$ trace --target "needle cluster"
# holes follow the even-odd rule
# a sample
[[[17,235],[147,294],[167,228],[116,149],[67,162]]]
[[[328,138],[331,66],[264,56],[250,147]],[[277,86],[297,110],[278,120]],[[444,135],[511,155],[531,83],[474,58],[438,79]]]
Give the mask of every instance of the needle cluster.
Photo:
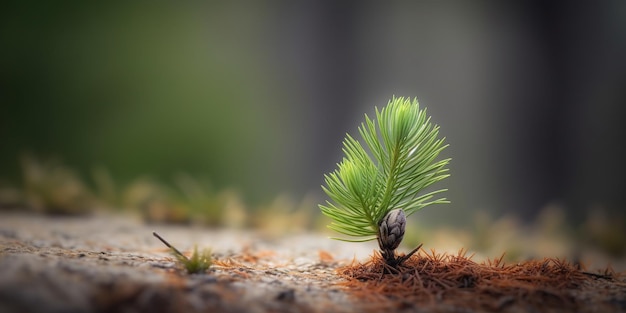
[[[445,198],[434,198],[448,189],[441,189],[423,193],[425,188],[449,176],[446,166],[451,159],[436,160],[440,152],[449,145],[443,143],[446,138],[439,138],[439,127],[431,122],[424,109],[420,109],[417,99],[399,98],[394,97],[381,111],[376,108],[376,115],[374,119],[365,115],[365,120],[358,129],[362,142],[348,134],[343,142],[343,151],[345,155],[335,171],[325,175],[325,183],[322,187],[331,200],[320,206],[321,212],[332,219],[329,228],[348,237],[334,239],[358,242],[381,239],[379,230],[382,219],[394,209],[402,209],[406,217],[431,204],[448,203]]]

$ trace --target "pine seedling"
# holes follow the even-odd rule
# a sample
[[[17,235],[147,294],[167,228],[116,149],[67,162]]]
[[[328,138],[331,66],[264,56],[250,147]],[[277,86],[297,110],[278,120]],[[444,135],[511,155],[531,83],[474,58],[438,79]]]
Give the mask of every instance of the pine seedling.
[[[333,238],[346,241],[361,242],[377,239],[381,253],[387,264],[395,268],[418,250],[421,245],[403,257],[396,257],[395,250],[403,239],[406,223],[406,217],[431,204],[450,203],[444,198],[434,198],[447,189],[423,192],[425,188],[449,176],[447,166],[450,159],[436,160],[440,152],[449,145],[443,143],[445,138],[438,139],[439,126],[432,124],[426,113],[426,109],[420,110],[417,99],[399,98],[393,97],[386,106],[380,110],[376,109],[376,118],[372,119],[365,115],[365,121],[358,129],[367,151],[360,141],[348,134],[343,142],[343,151],[345,155],[335,171],[325,175],[325,185],[321,187],[332,200],[320,205],[321,212],[333,220],[327,227],[349,237]]]
[[[205,250],[201,253],[199,253],[196,246],[194,246],[194,250],[191,257],[189,258],[184,255],[177,249],[155,232],[152,234],[157,238],[169,248],[171,249],[171,253],[177,260],[179,264],[186,270],[188,274],[192,274],[203,273],[207,271],[212,264],[212,259],[211,255],[210,250]]]

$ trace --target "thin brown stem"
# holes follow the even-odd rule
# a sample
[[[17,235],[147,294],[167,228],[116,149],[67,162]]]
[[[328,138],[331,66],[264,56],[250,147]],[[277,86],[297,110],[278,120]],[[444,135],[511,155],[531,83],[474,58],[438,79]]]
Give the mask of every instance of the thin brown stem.
[[[606,275],[589,272],[583,271],[582,274],[588,275],[596,278],[612,280],[614,278],[610,275]]]
[[[417,247],[410,252],[404,256],[398,258],[397,260],[397,264],[400,265],[405,261],[407,260],[413,255],[421,248],[423,244],[419,244]]]
[[[404,262],[417,252],[419,251],[423,244],[420,244],[414,249],[412,251],[405,255],[400,257],[396,257],[395,252],[395,250],[390,250],[386,251],[381,249],[381,253],[385,262],[385,264],[394,269],[397,269]]]
[[[153,232],[153,235],[157,238],[169,248],[173,250],[176,254],[182,257],[187,260],[189,260],[189,259],[173,246],[158,234],[159,233]]]

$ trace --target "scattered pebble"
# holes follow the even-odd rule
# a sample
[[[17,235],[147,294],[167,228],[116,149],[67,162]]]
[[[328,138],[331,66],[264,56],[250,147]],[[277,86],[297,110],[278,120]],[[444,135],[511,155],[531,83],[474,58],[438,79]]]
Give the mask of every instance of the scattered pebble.
[[[294,302],[295,300],[295,290],[293,289],[290,289],[282,291],[274,298],[278,301],[287,302]]]

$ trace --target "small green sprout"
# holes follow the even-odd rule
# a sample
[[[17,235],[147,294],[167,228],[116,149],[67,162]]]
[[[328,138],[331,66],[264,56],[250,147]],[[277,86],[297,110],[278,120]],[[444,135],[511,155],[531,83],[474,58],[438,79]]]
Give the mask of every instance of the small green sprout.
[[[377,239],[381,253],[388,265],[397,266],[417,251],[419,247],[403,257],[396,258],[395,251],[403,238],[406,224],[406,217],[429,205],[450,202],[443,198],[432,198],[448,189],[443,189],[422,193],[423,189],[449,176],[446,166],[451,159],[435,160],[440,152],[449,145],[443,143],[446,138],[438,139],[439,127],[431,123],[425,109],[420,111],[417,99],[394,98],[381,110],[376,109],[376,119],[370,119],[367,115],[358,130],[368,150],[358,141],[348,134],[343,143],[343,151],[345,155],[335,171],[324,176],[326,185],[321,187],[333,202],[329,201],[319,206],[322,212],[333,220],[328,228],[353,238],[333,238],[346,241],[359,242]]]
[[[190,274],[203,273],[207,271],[212,264],[212,259],[210,251],[205,249],[202,253],[198,253],[197,246],[194,246],[194,250],[192,256],[189,258],[184,255],[177,249],[155,232],[152,234],[157,238],[169,248],[171,249],[171,252],[177,260],[186,270]]]

